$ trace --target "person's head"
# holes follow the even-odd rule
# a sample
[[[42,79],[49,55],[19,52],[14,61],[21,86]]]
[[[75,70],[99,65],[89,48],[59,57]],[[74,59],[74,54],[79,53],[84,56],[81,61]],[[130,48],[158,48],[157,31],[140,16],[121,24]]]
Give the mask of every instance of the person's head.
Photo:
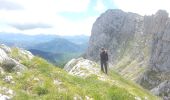
[[[102,46],[101,51],[105,51],[105,48],[103,47]]]

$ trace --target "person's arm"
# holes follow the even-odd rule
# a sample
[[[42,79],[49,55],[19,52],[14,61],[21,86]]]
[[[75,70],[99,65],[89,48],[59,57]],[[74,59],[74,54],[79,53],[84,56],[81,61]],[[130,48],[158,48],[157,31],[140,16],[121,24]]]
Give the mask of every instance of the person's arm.
[[[106,61],[110,60],[108,58],[108,53],[106,53]]]
[[[102,57],[102,56],[101,52],[100,55],[100,61]]]

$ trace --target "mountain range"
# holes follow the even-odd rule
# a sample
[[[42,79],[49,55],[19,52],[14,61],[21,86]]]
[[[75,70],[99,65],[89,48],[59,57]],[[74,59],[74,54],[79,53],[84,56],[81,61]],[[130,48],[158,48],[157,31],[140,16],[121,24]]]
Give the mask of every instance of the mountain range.
[[[62,65],[68,61],[72,58],[77,57],[84,53],[86,49],[88,44],[89,36],[80,35],[78,36],[66,36],[48,35],[42,35],[44,34],[36,35],[26,35],[22,34],[6,33],[0,33],[0,43],[2,43],[12,47],[18,47],[23,48],[30,51],[35,55],[42,57],[56,65]]]

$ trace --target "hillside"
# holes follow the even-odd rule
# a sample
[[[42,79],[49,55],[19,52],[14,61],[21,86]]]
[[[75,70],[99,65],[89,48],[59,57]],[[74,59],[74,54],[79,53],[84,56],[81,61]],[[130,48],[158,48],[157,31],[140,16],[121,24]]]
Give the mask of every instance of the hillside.
[[[45,59],[49,62],[53,64],[59,66],[57,67],[63,68],[66,63],[73,58],[75,58],[79,57],[82,53],[63,53],[65,52],[61,53],[56,53],[46,52],[39,50],[33,49],[28,50],[33,54],[37,56],[41,57]]]
[[[143,89],[139,86],[134,83],[122,78],[117,74],[113,71],[109,73],[109,76],[103,75],[105,74],[99,72],[99,68],[96,63],[88,60],[82,59],[73,60],[67,64],[66,69],[68,72],[54,66],[41,58],[34,56],[29,52],[18,48],[10,48],[4,45],[0,45],[0,74],[1,78],[0,83],[0,99],[7,100],[11,99],[16,100],[40,100],[38,99],[46,100],[139,100],[143,99],[148,100],[155,100],[160,99],[150,94],[148,91]],[[80,73],[85,72],[86,77],[82,77],[74,74],[70,72],[71,68],[73,72]],[[96,73],[88,72],[90,67],[94,69]],[[72,62],[75,62],[74,65]],[[77,67],[75,64],[78,64]]]
[[[150,90],[156,95],[163,97],[166,100],[170,100],[170,90],[169,92],[170,87],[169,83],[170,77],[169,79],[170,67],[170,51],[169,53],[170,47],[170,20],[169,15],[166,11],[162,10],[157,11],[156,14],[149,16],[142,16],[138,14],[123,11],[118,9],[113,10],[111,9],[100,15],[93,25],[90,39],[88,49],[86,53],[86,58],[95,61],[99,61],[99,54],[101,47],[105,47],[108,51],[109,55],[109,61],[113,69],[126,78],[134,81],[138,83],[145,88]]]

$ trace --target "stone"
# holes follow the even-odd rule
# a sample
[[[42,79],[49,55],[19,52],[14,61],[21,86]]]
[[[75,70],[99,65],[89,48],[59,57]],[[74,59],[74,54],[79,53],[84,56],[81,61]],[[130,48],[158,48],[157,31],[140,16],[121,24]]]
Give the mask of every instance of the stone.
[[[14,91],[6,87],[2,87],[0,86],[0,90],[2,92],[0,95],[0,100],[2,99],[2,100],[11,100],[12,98],[15,94]],[[2,94],[2,93],[4,93]],[[4,94],[6,94],[4,95]]]
[[[11,83],[13,79],[13,77],[11,76],[5,76],[5,78],[3,80],[7,83]]]
[[[9,57],[8,56],[4,50],[0,48],[0,64],[2,64],[2,62],[9,59]]]
[[[4,70],[9,72],[14,71],[20,71],[21,72],[27,69],[27,67],[19,63],[20,62],[14,59],[16,58],[12,58],[10,55],[11,51],[10,47],[7,46],[3,44],[0,44],[0,67],[4,69]],[[29,58],[27,59],[32,59],[34,57],[30,52],[25,50],[19,49],[20,53],[19,51],[19,54],[25,55]],[[2,73],[2,70],[1,71]]]
[[[92,74],[98,75],[100,72],[100,70],[98,64],[92,61],[82,58],[77,58],[79,59],[73,59],[66,64],[64,68],[64,70],[65,70],[71,74],[82,77],[84,77],[84,78]]]
[[[29,60],[33,59],[34,55],[29,51],[23,49],[19,49],[19,50],[22,55],[26,55],[27,56]]]
[[[75,94],[73,98],[73,100],[83,100],[81,96],[77,94]]]
[[[10,100],[11,98],[10,97],[6,95],[0,94],[0,100]]]
[[[162,96],[167,99],[164,100],[169,100],[170,98],[170,81],[165,81],[163,82],[156,87],[151,90],[152,93],[158,96]]]
[[[0,48],[4,50],[7,54],[11,53],[11,48],[3,44],[0,44]]]
[[[88,97],[90,96],[85,96],[85,100],[93,100],[95,99]]]
[[[62,83],[60,80],[56,79],[52,82],[56,85],[61,85]]]
[[[41,81],[40,80],[39,78],[35,77],[32,79],[37,82]]]
[[[3,61],[2,65],[1,65],[3,69],[9,72],[15,71],[18,72],[18,71],[21,72],[27,69],[27,67],[21,64],[17,61],[14,59],[10,58],[8,59]]]
[[[139,97],[135,97],[135,100],[143,100]]]

